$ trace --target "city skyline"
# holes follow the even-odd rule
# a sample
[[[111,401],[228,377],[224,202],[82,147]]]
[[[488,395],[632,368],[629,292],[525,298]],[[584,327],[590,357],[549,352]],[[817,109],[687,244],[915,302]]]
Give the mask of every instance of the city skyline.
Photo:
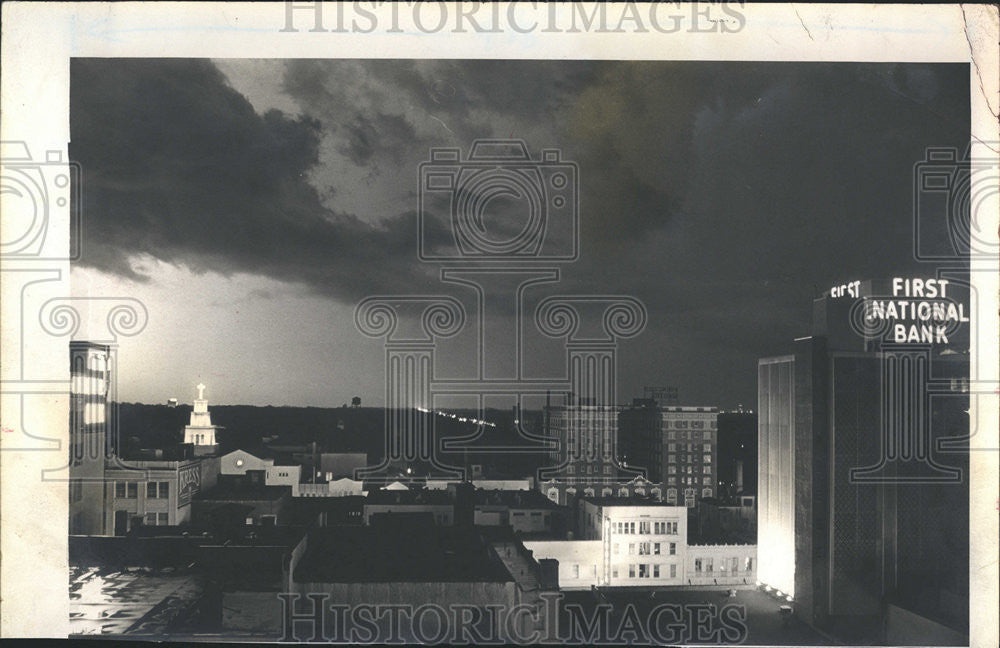
[[[808,331],[810,300],[828,287],[852,280],[928,271],[913,259],[912,172],[928,146],[963,146],[968,130],[967,64],[875,64],[535,61],[100,60],[75,58],[71,67],[71,156],[82,166],[82,256],[71,271],[74,295],[131,295],[147,306],[150,320],[140,336],[120,342],[120,398],[140,402],[187,401],[192,384],[208,383],[214,403],[335,407],[359,395],[366,405],[383,405],[382,343],[360,335],[352,318],[356,303],[371,294],[446,293],[471,305],[472,295],[437,281],[438,265],[418,261],[416,231],[417,168],[432,147],[453,146],[466,152],[477,137],[522,138],[534,158],[550,147],[580,166],[580,257],[564,266],[553,292],[629,294],[649,309],[645,331],[619,345],[618,402],[626,403],[649,385],[675,385],[682,403],[753,409],[757,361]],[[562,347],[529,339],[528,352],[539,374],[558,374]],[[474,339],[459,334],[440,358],[441,370],[460,375]]]

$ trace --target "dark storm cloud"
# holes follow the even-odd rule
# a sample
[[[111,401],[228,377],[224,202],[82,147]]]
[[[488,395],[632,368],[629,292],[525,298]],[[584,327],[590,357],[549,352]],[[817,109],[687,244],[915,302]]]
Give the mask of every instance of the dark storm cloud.
[[[192,60],[142,60],[78,59],[73,62],[71,110],[72,118],[71,156],[82,165],[84,256],[79,263],[140,280],[148,279],[134,271],[128,258],[139,253],[201,271],[258,273],[281,280],[303,283],[319,292],[347,299],[384,290],[408,289],[418,282],[420,269],[411,262],[416,219],[414,211],[391,216],[375,226],[326,208],[305,175],[316,165],[321,134],[319,121],[306,117],[292,119],[274,110],[259,116],[245,98],[230,87],[211,62]],[[364,132],[357,143],[357,155],[364,155]],[[386,121],[405,133],[405,126]]]
[[[719,375],[731,371],[722,351],[748,358],[784,351],[790,338],[809,333],[810,300],[820,291],[841,280],[924,271],[912,258],[912,170],[927,146],[965,146],[969,133],[968,69],[965,65],[567,61],[299,60],[286,62],[280,84],[304,115],[294,118],[273,111],[260,116],[209,62],[82,60],[72,64],[73,155],[84,165],[84,264],[134,277],[128,258],[137,252],[204,271],[257,273],[306,286],[348,302],[374,292],[442,291],[429,269],[416,262],[416,169],[435,145],[466,149],[476,137],[524,138],[536,157],[540,148],[558,148],[581,169],[582,258],[565,269],[559,292],[634,294],[646,303],[651,319],[640,345],[654,350],[648,373],[683,372],[690,378],[685,393],[697,400],[719,402]],[[745,402],[752,400],[754,367],[723,383]],[[431,220],[431,239],[450,245],[450,223]],[[624,392],[637,391],[645,378],[641,370],[621,378]],[[352,191],[356,198],[349,209],[337,206]]]

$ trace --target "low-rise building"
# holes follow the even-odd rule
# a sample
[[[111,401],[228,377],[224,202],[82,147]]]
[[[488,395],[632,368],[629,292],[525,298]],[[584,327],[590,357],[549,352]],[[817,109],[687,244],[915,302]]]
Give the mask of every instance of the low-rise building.
[[[477,489],[474,494],[474,524],[478,526],[510,526],[514,532],[527,534],[538,533],[548,533],[564,528],[566,518],[563,507],[559,507],[537,491],[525,490],[514,491],[496,490],[492,491]]]
[[[524,541],[536,560],[550,559],[559,561],[559,586],[564,589],[599,587],[659,587],[696,585],[753,587],[755,583],[756,545],[698,545],[689,547],[687,540],[688,508],[639,498],[584,498],[579,502],[578,539],[565,541]]]
[[[366,525],[371,523],[372,516],[380,514],[405,514],[426,513],[431,515],[435,523],[440,526],[450,526],[454,524],[455,516],[455,508],[452,496],[449,492],[441,491],[415,490],[390,490],[383,489],[370,491],[366,498],[364,506],[364,519]]]
[[[176,459],[149,459],[121,461],[107,467],[105,473],[105,499],[108,504],[105,509],[105,528],[115,535],[124,535],[136,525],[161,526],[186,524],[192,521],[192,503],[201,491],[214,487],[219,473],[219,458],[210,456],[193,457],[185,447],[186,455],[182,454]]]
[[[269,486],[265,484],[262,473],[251,471],[245,479],[238,478],[232,479],[221,478],[214,487],[198,494],[194,499],[194,521],[201,525],[210,526],[219,521],[221,511],[231,512],[241,510],[245,525],[281,525],[288,524],[288,507],[291,496],[291,488],[284,486]]]

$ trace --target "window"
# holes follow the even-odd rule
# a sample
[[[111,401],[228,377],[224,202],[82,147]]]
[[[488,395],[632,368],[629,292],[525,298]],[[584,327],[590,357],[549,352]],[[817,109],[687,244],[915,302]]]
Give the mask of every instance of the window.
[[[676,463],[676,455],[674,454],[668,454],[668,463]]]
[[[706,485],[710,485],[712,482],[712,478],[707,476],[703,478],[703,484]]]
[[[146,513],[144,520],[144,524],[150,526],[155,526],[157,523],[157,513]]]
[[[660,543],[654,543],[653,548],[653,554],[656,555],[660,555],[661,551],[661,547]]]
[[[639,544],[639,555],[650,555],[650,542],[644,542]]]
[[[630,522],[629,525],[629,533],[631,534],[635,534],[636,530],[635,529],[635,522]]]
[[[695,561],[695,572],[697,573],[701,573],[702,571],[702,561],[700,558],[696,558]]]
[[[753,565],[753,559],[750,557],[745,557],[744,560],[744,570],[750,572],[748,571],[752,571]]]
[[[638,564],[638,574],[639,578],[648,578],[650,573],[648,564]]]
[[[676,555],[676,543],[670,543],[669,546],[669,554],[672,555]]]
[[[738,558],[734,556],[731,560],[731,570],[733,573],[737,572],[738,568]]]
[[[659,567],[661,567],[657,564],[654,564],[652,568],[653,570],[653,577],[658,579],[660,575],[659,571]]]
[[[618,492],[618,496],[621,497],[628,497],[629,493],[628,489],[626,488],[620,488]]]
[[[635,553],[635,544],[633,543],[629,543],[628,547],[628,551],[629,555],[634,555]]]
[[[568,466],[567,471],[570,474],[574,474],[575,472],[575,466],[571,464],[571,465]]]
[[[676,578],[676,564],[671,564],[669,567],[669,574],[671,578]]]
[[[713,559],[711,558],[706,558],[705,561],[705,567],[706,571],[710,573],[713,572]]]
[[[641,534],[650,534],[650,521],[640,521],[639,532]]]
[[[629,578],[635,578],[635,565],[630,563],[629,568]]]
[[[676,451],[676,443],[668,443],[668,451],[672,452]]]
[[[712,492],[713,492],[711,488],[704,488],[702,492],[702,497],[704,498],[708,498],[712,497]]]
[[[603,468],[603,472],[606,476],[611,474],[611,466],[607,465],[606,464]]]
[[[667,498],[668,502],[675,502],[677,498],[677,489],[673,488],[669,488],[667,492]]]
[[[712,459],[710,454],[703,454],[703,459],[705,463],[711,463]]]
[[[165,481],[158,482],[147,482],[147,498],[166,499],[168,496],[169,482]]]
[[[618,578],[618,569],[617,567],[613,567],[612,572],[612,577],[614,578]]]
[[[674,440],[676,437],[676,433],[673,431],[669,431],[667,435],[668,440]]]
[[[115,498],[126,498],[126,483],[118,480],[115,484]]]
[[[668,485],[675,486],[677,482],[677,478],[673,476],[669,476],[667,481]]]
[[[612,496],[613,491],[609,488],[603,488],[602,491],[601,496],[604,497],[608,497]]]
[[[703,446],[703,450],[706,452],[710,452],[711,450],[711,443],[704,443]]]

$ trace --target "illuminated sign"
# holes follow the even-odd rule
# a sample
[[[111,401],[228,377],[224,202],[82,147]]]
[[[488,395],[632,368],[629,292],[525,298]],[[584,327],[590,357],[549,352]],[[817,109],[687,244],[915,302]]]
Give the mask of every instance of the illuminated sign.
[[[892,279],[892,298],[868,297],[865,306],[865,318],[870,322],[883,321],[891,325],[890,339],[897,343],[949,344],[948,334],[954,332],[959,324],[969,322],[964,305],[948,297],[949,280],[941,279],[907,278],[896,277]],[[857,286],[859,281],[846,286]]]

